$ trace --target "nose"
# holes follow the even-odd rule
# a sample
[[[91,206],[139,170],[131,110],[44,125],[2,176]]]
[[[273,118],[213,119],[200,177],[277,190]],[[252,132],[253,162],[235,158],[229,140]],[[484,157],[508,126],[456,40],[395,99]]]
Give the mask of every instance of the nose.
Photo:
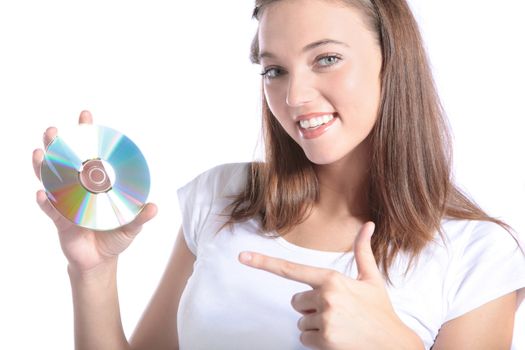
[[[290,78],[288,84],[288,88],[286,98],[286,102],[288,106],[292,107],[304,105],[313,100],[318,96],[318,92],[313,83],[308,77],[304,76],[300,76],[296,75],[292,77],[290,73]]]

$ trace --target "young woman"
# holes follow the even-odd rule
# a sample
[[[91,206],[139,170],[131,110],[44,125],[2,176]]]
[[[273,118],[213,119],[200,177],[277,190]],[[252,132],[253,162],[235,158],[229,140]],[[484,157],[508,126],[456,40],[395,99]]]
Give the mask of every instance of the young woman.
[[[154,204],[148,204],[134,222],[118,230],[101,234],[73,226],[56,212],[40,190],[36,201],[57,226],[63,251],[68,259],[75,313],[75,337],[77,349],[420,349],[503,349],[510,348],[515,310],[525,288],[525,255],[505,224],[488,216],[452,184],[448,133],[416,23],[405,0],[257,0],[254,15],[260,25],[252,46],[252,61],[262,66],[263,113],[266,162],[222,165],[203,173],[178,191],[183,220],[172,256],[158,288],[129,342],[124,336],[120,319],[116,282],[117,258],[156,211]],[[33,162],[38,175],[44,152],[36,150]],[[49,128],[44,135],[46,145],[57,134],[57,129]],[[93,122],[88,111],[80,114],[80,123]]]

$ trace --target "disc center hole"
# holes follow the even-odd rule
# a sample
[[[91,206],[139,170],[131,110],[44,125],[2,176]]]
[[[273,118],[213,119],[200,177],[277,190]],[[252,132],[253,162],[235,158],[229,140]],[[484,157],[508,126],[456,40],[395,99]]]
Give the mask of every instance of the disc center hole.
[[[109,191],[111,189],[114,182],[114,177],[109,176],[113,173],[112,170],[113,170],[109,164],[100,159],[92,159],[83,163],[83,167],[79,172],[79,176],[80,182],[84,188],[90,192],[95,193],[101,193]]]
[[[92,182],[96,184],[101,184],[106,180],[107,176],[104,170],[99,168],[94,168],[89,171],[89,177]]]

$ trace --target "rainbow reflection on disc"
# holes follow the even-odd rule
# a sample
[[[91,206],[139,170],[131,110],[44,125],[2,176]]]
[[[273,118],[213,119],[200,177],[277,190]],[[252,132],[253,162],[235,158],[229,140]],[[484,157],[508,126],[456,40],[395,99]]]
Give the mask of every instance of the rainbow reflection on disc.
[[[100,231],[114,229],[129,223],[138,215],[145,205],[150,187],[150,176],[146,161],[140,150],[129,138],[113,129],[106,127],[87,124],[81,124],[76,128],[59,134],[47,147],[41,170],[41,178],[50,202],[63,216],[79,226]]]

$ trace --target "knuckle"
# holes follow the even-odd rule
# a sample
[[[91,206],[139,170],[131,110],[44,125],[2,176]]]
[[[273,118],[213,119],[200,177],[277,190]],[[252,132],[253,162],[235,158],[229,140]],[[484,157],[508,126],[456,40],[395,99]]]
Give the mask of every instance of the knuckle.
[[[263,267],[267,265],[268,264],[268,260],[265,257],[258,254],[250,254],[252,255],[252,259],[251,261],[254,267]]]
[[[303,324],[304,320],[303,322],[304,317],[302,317],[298,319],[297,323],[297,327],[299,330],[303,330]]]
[[[298,294],[294,294],[291,299],[291,303],[292,305],[296,304],[299,300],[299,294],[297,293]]]
[[[335,306],[337,297],[337,293],[332,290],[324,290],[321,294],[321,302],[323,306],[323,310],[329,310],[333,308]]]
[[[330,324],[331,320],[331,317],[329,312],[323,312],[320,317],[321,321],[322,326],[323,324],[323,329],[327,329]]]
[[[320,335],[323,341],[326,341],[330,336],[330,330],[329,330],[325,327],[321,330],[320,331]]]
[[[306,333],[302,332],[299,339],[302,345],[307,346],[311,345],[310,344],[310,341]]]
[[[326,347],[329,347],[335,344],[335,338],[336,336],[334,331],[328,328],[324,328],[320,333],[321,338]]]
[[[329,271],[326,276],[326,283],[329,284],[335,284],[339,282],[341,277],[341,275],[338,271],[332,270],[333,271]]]
[[[283,275],[288,276],[294,275],[293,274],[296,269],[296,266],[293,264],[287,261],[284,261],[280,266],[281,271]]]

